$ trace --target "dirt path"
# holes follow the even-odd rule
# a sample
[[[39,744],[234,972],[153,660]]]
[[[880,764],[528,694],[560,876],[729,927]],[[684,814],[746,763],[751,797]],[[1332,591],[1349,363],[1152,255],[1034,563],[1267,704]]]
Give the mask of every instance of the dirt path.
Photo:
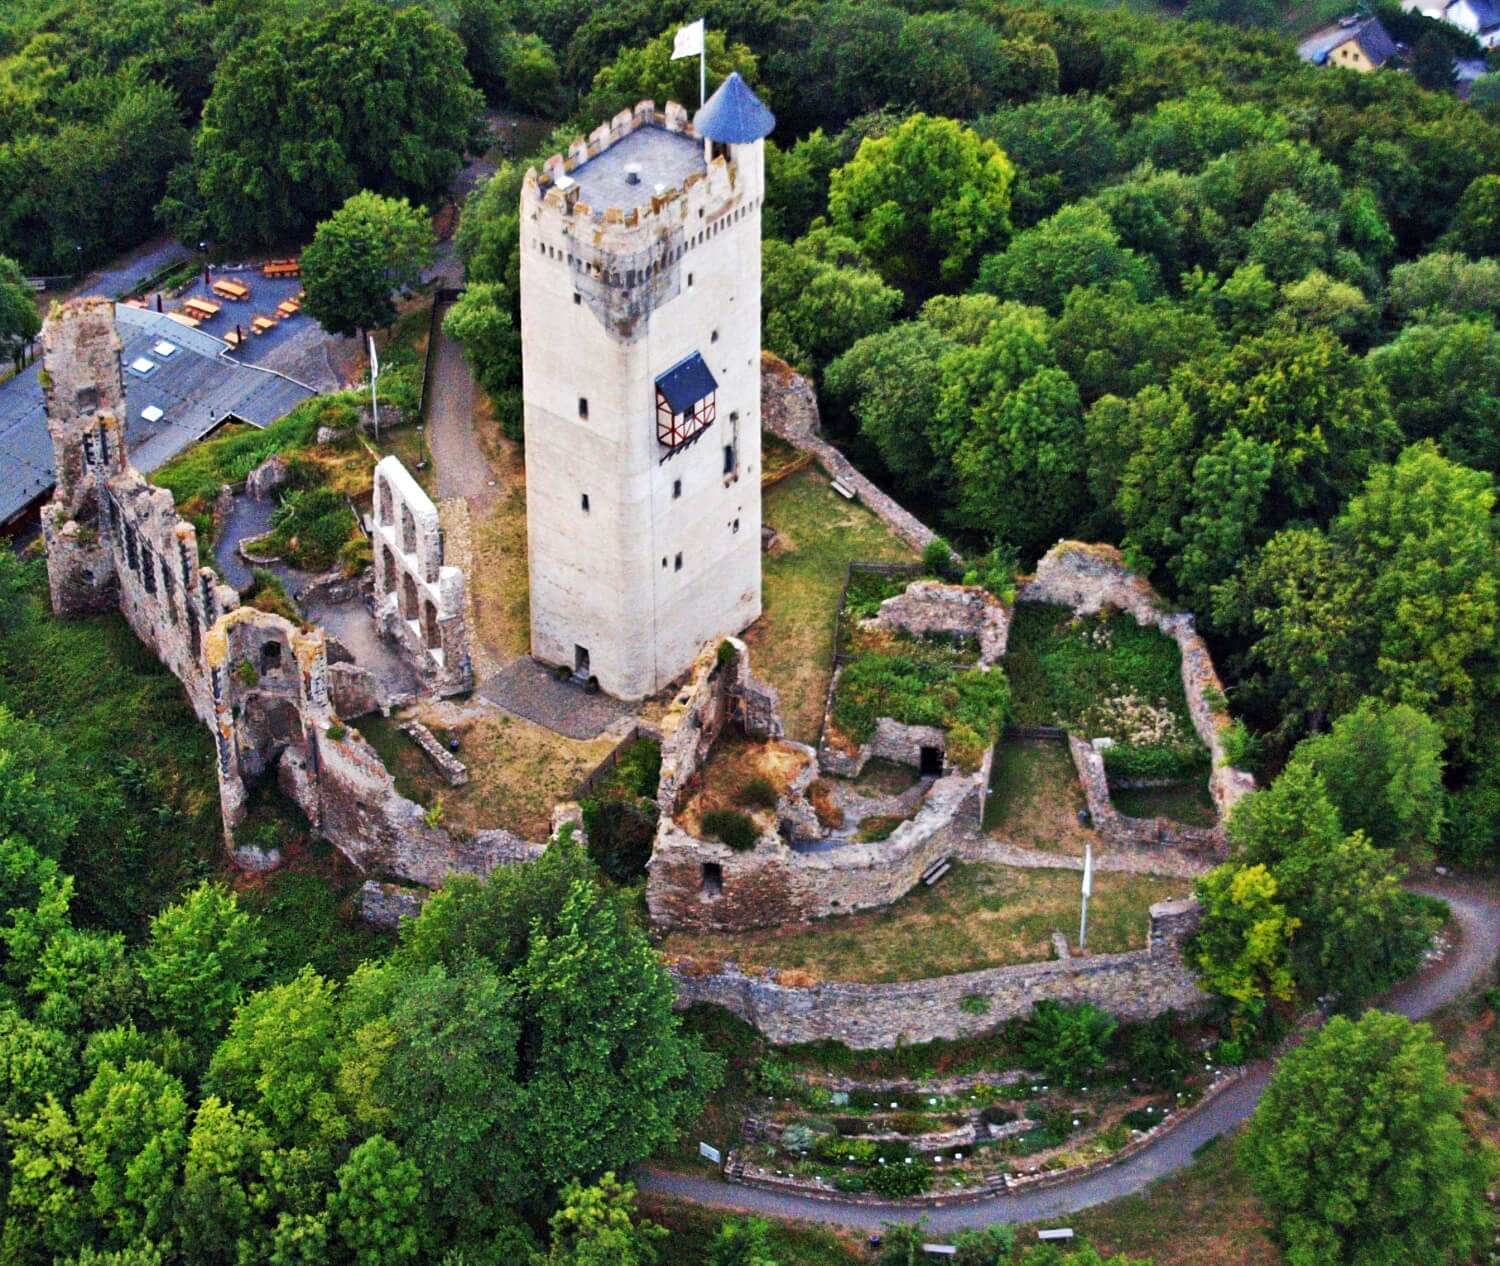
[[[694,1176],[643,1171],[636,1176],[639,1189],[652,1194],[675,1197],[718,1208],[745,1210],[782,1219],[803,1219],[873,1230],[888,1221],[910,1221],[925,1215],[933,1232],[945,1232],[994,1223],[1027,1222],[1064,1215],[1138,1192],[1156,1180],[1191,1165],[1195,1152],[1211,1139],[1236,1128],[1252,1114],[1274,1067],[1262,1060],[1241,1079],[1148,1148],[1113,1166],[1046,1190],[997,1195],[970,1203],[923,1209],[884,1204],[858,1204],[782,1194]],[[1451,883],[1422,885],[1417,889],[1448,901],[1459,936],[1457,945],[1447,958],[1409,978],[1371,1004],[1417,1019],[1457,998],[1482,979],[1500,954],[1500,898],[1485,890]]]
[[[441,310],[427,392],[427,439],[436,471],[437,499],[465,496],[476,519],[481,518],[499,500],[500,488],[475,431],[476,384],[459,343],[441,330],[441,316],[446,314],[446,307]]]

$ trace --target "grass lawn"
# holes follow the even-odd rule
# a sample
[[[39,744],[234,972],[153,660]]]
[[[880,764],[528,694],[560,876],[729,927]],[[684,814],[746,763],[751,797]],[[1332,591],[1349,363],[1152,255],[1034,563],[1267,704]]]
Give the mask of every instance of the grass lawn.
[[[1078,812],[1086,807],[1086,800],[1066,743],[1042,740],[1003,740],[996,748],[984,822],[985,829],[1016,846],[1082,857],[1086,841],[1098,841],[1093,832],[1079,824]]]
[[[499,500],[484,517],[471,518],[473,566],[467,580],[474,600],[478,640],[502,663],[529,652],[529,586],[525,472],[522,446],[501,434],[490,400],[476,387],[476,427],[498,485]]]
[[[1042,1223],[1037,1226],[1070,1225],[1105,1255],[1121,1253],[1153,1260],[1156,1266],[1279,1266],[1283,1258],[1265,1233],[1269,1221],[1233,1159],[1233,1138],[1222,1138],[1207,1145],[1189,1168],[1157,1182],[1139,1194]],[[1018,1243],[1035,1242],[1035,1227],[1018,1228]]]
[[[838,603],[849,561],[915,561],[917,556],[866,508],[846,501],[831,490],[827,475],[815,465],[786,478],[765,493],[762,518],[781,535],[777,547],[764,559],[763,614],[746,634],[753,672],[777,688],[788,737],[807,743],[817,742],[827,691]]]
[[[888,908],[808,923],[732,934],[669,934],[662,947],[670,955],[713,961],[734,960],[747,970],[792,969],[819,979],[870,982],[909,980],[1052,958],[1050,935],[1059,930],[1076,939],[1080,872],[961,864],[933,889],[921,886]],[[1098,873],[1090,906],[1089,950],[1098,954],[1145,947],[1150,903],[1185,894],[1187,884],[1182,880],[1117,873]]]
[[[1217,811],[1204,779],[1163,787],[1111,789],[1111,800],[1117,810],[1128,816],[1144,818],[1159,817],[1185,825],[1211,827],[1217,824]]]
[[[547,838],[553,804],[571,797],[578,782],[594,768],[617,742],[606,734],[587,741],[571,740],[533,723],[490,708],[465,710],[454,720],[454,704],[418,709],[418,716],[436,732],[458,733],[462,746],[459,755],[469,769],[470,781],[460,788],[451,788],[440,778],[417,746],[397,729],[399,718],[361,717],[355,727],[370,742],[394,776],[400,793],[428,808],[442,800],[442,824],[462,830],[505,828],[537,843]]]

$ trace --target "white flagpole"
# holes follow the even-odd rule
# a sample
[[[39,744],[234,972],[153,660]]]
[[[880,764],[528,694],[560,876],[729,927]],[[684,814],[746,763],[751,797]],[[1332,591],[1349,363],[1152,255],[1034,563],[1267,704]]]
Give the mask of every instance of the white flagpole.
[[[1080,953],[1084,950],[1086,943],[1088,903],[1092,886],[1092,858],[1091,843],[1086,843],[1086,849],[1082,885],[1079,945]]]
[[[379,369],[375,346],[372,334],[367,335],[370,355],[372,407],[372,419],[375,441],[379,444],[378,403],[376,387]]]
[[[706,23],[701,33],[700,48],[700,110],[706,102]]]

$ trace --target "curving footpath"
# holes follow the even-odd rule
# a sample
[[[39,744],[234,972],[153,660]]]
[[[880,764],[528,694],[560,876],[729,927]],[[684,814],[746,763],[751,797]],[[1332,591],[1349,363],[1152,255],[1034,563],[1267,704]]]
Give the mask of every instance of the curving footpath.
[[[640,1191],[714,1207],[752,1212],[775,1218],[817,1221],[869,1229],[891,1221],[910,1221],[924,1215],[933,1231],[946,1232],[995,1223],[1028,1222],[1067,1214],[1138,1192],[1153,1182],[1191,1164],[1196,1151],[1213,1138],[1236,1128],[1251,1115],[1269,1079],[1273,1064],[1261,1060],[1240,1079],[1151,1145],[1116,1165],[1046,1189],[999,1194],[963,1204],[922,1208],[892,1204],[848,1203],[727,1184],[715,1179],[644,1170],[635,1175]],[[1412,889],[1447,901],[1460,936],[1448,957],[1420,971],[1371,1003],[1375,1006],[1419,1019],[1455,999],[1479,982],[1500,954],[1500,896],[1470,886],[1423,883]]]

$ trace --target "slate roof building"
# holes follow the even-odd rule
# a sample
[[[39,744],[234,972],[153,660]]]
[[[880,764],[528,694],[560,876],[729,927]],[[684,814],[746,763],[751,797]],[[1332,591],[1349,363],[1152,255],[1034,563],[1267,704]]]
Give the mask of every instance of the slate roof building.
[[[123,346],[122,363],[127,405],[126,438],[133,465],[146,474],[167,462],[228,419],[266,427],[314,393],[312,388],[274,372],[239,363],[228,356],[225,342],[162,314],[121,304],[114,311],[115,328]],[[47,430],[39,361],[0,385],[0,530],[15,523],[50,493],[55,481],[53,446]]]
[[[1367,73],[1380,69],[1399,54],[1398,46],[1377,18],[1372,17],[1351,22],[1347,19],[1336,26],[1319,32],[1299,45],[1299,54],[1303,59],[1316,65],[1331,66]]]

